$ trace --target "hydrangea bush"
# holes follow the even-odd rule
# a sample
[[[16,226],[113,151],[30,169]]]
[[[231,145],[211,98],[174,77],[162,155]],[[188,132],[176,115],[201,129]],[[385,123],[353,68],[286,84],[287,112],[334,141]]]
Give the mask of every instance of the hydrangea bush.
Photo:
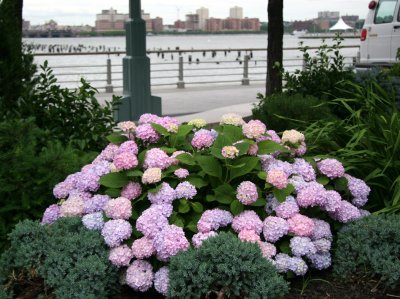
[[[42,220],[42,224],[50,224],[62,217],[79,216],[88,229],[100,231],[110,249],[109,260],[126,273],[123,282],[138,291],[147,291],[153,286],[163,294],[167,293],[168,263],[170,258],[192,246],[199,248],[204,240],[217,235],[221,231],[230,231],[236,234],[240,240],[257,244],[265,258],[273,262],[279,272],[304,276],[309,266],[319,269],[329,268],[331,261],[332,225],[351,222],[368,214],[362,207],[367,203],[370,188],[361,180],[348,175],[339,160],[327,158],[306,157],[306,145],[304,135],[294,130],[286,131],[280,136],[258,120],[252,120],[247,123],[238,115],[230,114],[224,115],[219,125],[210,130],[205,129],[206,121],[197,119],[183,125],[173,118],[145,114],[140,117],[137,127],[133,122],[120,123],[115,133],[108,137],[110,143],[92,163],[83,167],[80,172],[72,174],[54,188],[54,194],[59,202],[46,209]]]

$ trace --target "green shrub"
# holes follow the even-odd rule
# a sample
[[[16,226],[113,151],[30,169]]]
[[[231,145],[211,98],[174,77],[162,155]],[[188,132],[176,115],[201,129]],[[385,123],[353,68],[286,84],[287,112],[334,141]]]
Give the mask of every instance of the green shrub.
[[[81,79],[81,85],[75,89],[61,88],[51,69],[47,67],[47,62],[41,67],[41,73],[36,76],[33,81],[31,87],[28,86],[19,99],[17,106],[13,113],[14,117],[23,118],[34,117],[37,126],[42,129],[50,132],[53,139],[61,141],[65,145],[70,144],[76,148],[83,150],[93,150],[97,151],[101,149],[108,143],[105,136],[112,133],[112,129],[115,124],[113,117],[113,110],[117,104],[120,98],[113,96],[112,102],[106,102],[104,106],[100,105],[95,96],[98,91],[83,79]]]
[[[293,129],[302,130],[306,128],[308,124],[323,119],[330,119],[334,118],[328,106],[323,104],[323,101],[313,96],[298,94],[291,95],[286,93],[276,94],[268,97],[263,97],[260,93],[259,96],[260,102],[252,109],[253,119],[258,119],[265,123],[269,127],[279,132],[289,129]]]
[[[304,70],[297,70],[293,73],[285,72],[283,74],[283,80],[287,82],[284,88],[291,94],[295,94],[312,95],[319,98],[323,98],[328,100],[336,98],[338,96],[338,92],[337,88],[343,80],[350,80],[354,77],[352,71],[345,66],[344,56],[340,54],[341,44],[343,38],[338,35],[335,39],[335,43],[331,46],[323,43],[316,52],[316,56],[312,57],[309,52],[309,46],[301,47],[301,51],[303,52],[304,66]]]
[[[268,261],[262,257],[260,249],[254,244],[242,242],[232,235],[222,232],[216,237],[210,238],[204,242],[202,246],[198,249],[190,249],[171,258],[169,270],[169,298],[203,298],[208,292],[224,293],[227,297],[234,296],[257,299],[264,298],[281,298],[288,290],[288,286],[284,279],[278,275],[273,265]]]
[[[0,250],[4,243],[6,235],[17,222],[23,219],[36,219],[40,218],[45,208],[53,202],[52,190],[55,184],[63,180],[69,174],[78,170],[94,158],[95,154],[86,153],[61,144],[57,141],[51,141],[51,134],[36,127],[32,118],[27,120],[16,120],[0,122],[0,168]]]
[[[380,277],[385,285],[395,287],[400,281],[400,262],[399,258],[400,250],[400,217],[397,215],[380,215],[378,216],[370,216],[347,226],[343,231],[338,234],[337,248],[335,253],[333,262],[335,274],[345,279],[353,275],[361,277],[366,275],[370,277]]]
[[[43,226],[37,222],[27,220],[18,224],[9,236],[11,247],[0,257],[0,283],[6,292],[11,296],[22,296],[28,294],[35,298],[40,295],[48,295],[53,294],[58,298],[106,298],[115,291],[118,284],[117,270],[108,261],[108,250],[99,232],[85,229],[79,218],[64,218],[49,226]]]
[[[308,145],[312,152],[321,154],[321,150],[326,154],[336,157],[343,162],[348,172],[357,177],[362,177],[372,189],[369,199],[369,209],[384,212],[400,212],[400,112],[393,93],[388,93],[376,82],[372,81],[365,87],[349,82],[346,85],[349,91],[347,97],[335,100],[330,105],[338,106],[343,110],[347,110],[347,117],[342,120],[323,120],[310,125],[305,132]]]

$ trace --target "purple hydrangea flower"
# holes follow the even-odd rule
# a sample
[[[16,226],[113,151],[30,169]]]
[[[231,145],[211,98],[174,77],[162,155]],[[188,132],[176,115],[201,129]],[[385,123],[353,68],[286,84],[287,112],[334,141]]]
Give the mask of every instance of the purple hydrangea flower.
[[[288,196],[284,202],[275,207],[275,212],[278,217],[286,219],[290,218],[299,213],[299,207],[296,202],[293,196]]]
[[[203,241],[211,237],[214,237],[218,235],[215,231],[211,231],[204,233],[200,232],[196,234],[192,237],[192,243],[195,248],[199,248],[202,245]]]
[[[320,253],[317,253],[307,257],[309,258],[311,262],[311,266],[319,270],[321,270],[329,268],[331,265],[331,256],[329,252],[324,252]]]
[[[181,169],[177,169],[174,173],[174,175],[178,177],[179,179],[183,179],[187,177],[188,175],[189,177],[189,171],[187,169],[179,168]]]
[[[148,192],[148,197],[149,201],[153,204],[172,204],[172,203],[176,198],[176,191],[167,183],[163,182],[162,185],[161,189],[157,192]]]
[[[197,227],[200,233],[207,233],[214,230],[218,230],[220,227],[224,227],[228,225],[232,222],[233,218],[232,214],[230,212],[216,208],[211,210],[206,210],[202,215],[197,224]]]
[[[75,188],[75,186],[74,184],[70,182],[65,181],[57,184],[53,189],[53,193],[56,198],[59,199],[67,198],[69,194],[69,192]]]
[[[202,149],[211,147],[214,142],[216,138],[214,134],[210,131],[204,129],[200,129],[202,130],[197,131],[194,136],[191,142],[192,146],[197,149],[200,150]]]
[[[276,268],[279,273],[285,273],[290,270],[292,262],[292,258],[288,255],[283,253],[280,253],[275,256],[275,260],[274,264]]]
[[[94,192],[98,190],[100,186],[99,179],[100,181],[100,177],[94,173],[88,172],[86,173],[82,173],[80,174],[80,178],[77,182],[76,187],[79,191],[87,191]]]
[[[110,252],[109,256],[109,260],[114,266],[119,267],[124,267],[129,266],[130,262],[130,261],[133,257],[133,255],[131,249],[126,245],[121,245],[123,246],[116,247],[111,249]]]
[[[294,236],[290,241],[290,247],[293,254],[294,255],[299,257],[302,256],[316,254],[317,250],[310,238],[306,237],[302,237]]]
[[[154,123],[158,123],[160,121],[160,117],[154,114],[146,113],[141,115],[138,121],[139,125],[146,124]]]
[[[258,138],[263,135],[266,131],[266,126],[261,121],[257,120],[250,120],[249,122],[242,125],[242,129],[243,133],[246,137],[251,139],[254,138]]]
[[[130,152],[122,152],[115,155],[113,162],[117,170],[128,170],[134,168],[138,165],[138,161],[136,155]]]
[[[314,240],[318,240],[324,238],[330,240],[332,240],[332,234],[329,223],[325,221],[319,219],[313,218],[314,226],[314,230],[312,236],[311,234],[311,239]]]
[[[168,226],[168,221],[167,217],[163,214],[163,206],[159,205],[152,205],[140,215],[136,222],[136,229],[142,233],[146,236],[150,238],[154,238],[158,232],[159,232],[166,226]]]
[[[120,197],[118,198],[109,200],[106,205],[104,209],[105,213],[108,218],[117,219],[123,219],[128,220],[132,215],[132,205],[130,200],[124,197]]]
[[[313,233],[315,228],[315,224],[314,224],[313,220],[306,216],[300,214],[296,214],[296,215],[287,220],[287,221],[289,225],[289,232],[297,236],[303,236],[305,237],[312,236]]]
[[[152,266],[149,262],[141,260],[135,260],[128,268],[126,274],[126,284],[135,290],[142,292],[145,292],[151,288],[153,284],[154,275]]]
[[[258,197],[257,186],[253,183],[249,181],[243,181],[237,188],[237,193],[236,197],[242,204],[246,205],[250,205],[255,202],[257,201]]]
[[[267,242],[258,242],[258,244],[261,250],[263,257],[270,259],[276,255],[277,251],[276,247],[272,244]]]
[[[154,254],[155,253],[155,249],[153,245],[153,240],[147,237],[142,237],[142,238],[135,240],[132,245],[132,253],[135,258],[140,259],[148,258]]]
[[[161,294],[167,297],[169,285],[169,269],[165,266],[161,268],[156,272],[154,278],[154,288]]]
[[[331,179],[332,179],[344,176],[345,171],[343,166],[342,163],[335,159],[324,159],[317,163],[317,166],[320,172],[325,175]]]
[[[128,141],[126,141],[121,144],[117,152],[117,153],[128,152],[133,154],[136,155],[138,154],[138,147],[136,143],[134,141],[130,140]]]
[[[105,160],[101,160],[103,161],[93,162],[92,165],[90,172],[91,172],[100,177],[111,172],[111,162]]]
[[[142,124],[137,127],[135,133],[136,133],[136,137],[144,142],[151,143],[155,143],[160,139],[160,135],[154,130],[150,124]]]
[[[168,261],[170,257],[174,256],[181,251],[184,251],[188,249],[190,244],[189,243],[185,236],[185,234],[182,228],[175,225],[166,226],[155,236],[153,244],[156,250],[157,254],[157,258],[161,261]]]
[[[120,245],[123,241],[129,238],[130,238],[132,232],[132,228],[130,223],[125,220],[119,219],[117,220],[111,220],[106,222],[102,230],[102,236],[103,236],[106,243],[109,247],[116,247]]]
[[[296,192],[299,193],[303,188],[307,187],[309,183],[306,182],[303,177],[298,175],[293,175],[295,176],[290,177],[288,181],[288,182],[294,186]]]
[[[264,220],[263,225],[263,234],[265,238],[265,240],[269,242],[274,243],[287,234],[289,229],[289,226],[286,220],[282,218],[273,216],[269,216]]]
[[[94,195],[93,197],[89,199],[84,202],[85,212],[87,214],[98,212],[102,211],[103,210],[107,203],[111,198],[107,195]]]
[[[67,217],[82,216],[84,213],[84,202],[82,198],[78,197],[74,197],[63,202],[60,208],[60,213],[62,217]]]
[[[111,161],[113,160],[115,155],[118,150],[119,147],[117,145],[113,144],[108,144],[106,148],[102,151],[98,157],[99,158],[103,160]]]
[[[141,185],[139,183],[135,182],[129,182],[122,190],[120,195],[130,200],[133,200],[137,198],[141,195],[142,191]]]
[[[162,150],[158,148],[155,148],[148,150],[145,156],[145,158],[143,166],[144,169],[153,168],[159,168],[163,170],[169,167],[172,163],[172,159]]]
[[[319,253],[322,252],[329,252],[331,248],[331,240],[323,238],[321,239],[320,239],[313,241],[313,243],[315,247]]]
[[[315,171],[311,164],[306,161],[306,160],[298,158],[296,158],[294,163],[293,164],[293,172],[303,177],[304,180],[308,182],[310,181],[314,181],[316,180],[316,176]]]
[[[289,269],[294,272],[295,275],[299,276],[303,276],[307,273],[308,269],[308,267],[304,260],[302,258],[298,257],[292,257],[290,263]]]
[[[186,181],[178,184],[175,190],[176,194],[176,198],[180,198],[191,199],[197,195],[197,191],[195,187],[190,183]]]
[[[82,222],[85,227],[90,230],[102,230],[102,229],[104,225],[103,215],[102,212],[98,212],[96,213],[88,214],[83,216],[82,218]]]
[[[296,200],[297,200],[297,204],[301,207],[312,207],[323,204],[325,197],[325,195],[324,197],[326,191],[324,187],[320,184],[316,182],[312,182],[307,184],[307,186],[303,188],[298,192]]]
[[[343,223],[347,223],[354,220],[359,219],[361,216],[360,211],[355,206],[348,202],[343,200],[340,204],[338,208],[335,212],[330,214],[332,218],[333,218]]]
[[[283,171],[286,175],[288,178],[293,172],[293,167],[290,163],[276,159],[271,155],[262,155],[261,154],[260,159],[263,171],[268,172],[272,170],[279,170]]]
[[[347,180],[347,185],[350,192],[353,197],[360,198],[368,198],[369,194],[371,190],[369,186],[362,180],[351,176],[346,174],[345,176]]]
[[[263,228],[263,223],[259,217],[254,211],[248,210],[241,213],[233,219],[232,224],[232,228],[233,228],[235,232],[239,233],[243,230],[252,230],[259,234],[262,232]]]
[[[60,213],[60,206],[56,204],[52,204],[54,205],[50,205],[45,211],[42,218],[41,224],[51,224],[55,222],[61,216]]]

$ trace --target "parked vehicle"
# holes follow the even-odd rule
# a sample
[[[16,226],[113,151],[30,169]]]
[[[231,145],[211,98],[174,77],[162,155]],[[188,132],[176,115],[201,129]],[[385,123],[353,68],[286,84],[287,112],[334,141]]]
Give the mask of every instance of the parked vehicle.
[[[395,63],[397,60],[400,47],[400,0],[374,0],[369,3],[369,11],[365,20],[364,26],[361,33],[360,58],[360,64],[375,64],[382,65]]]

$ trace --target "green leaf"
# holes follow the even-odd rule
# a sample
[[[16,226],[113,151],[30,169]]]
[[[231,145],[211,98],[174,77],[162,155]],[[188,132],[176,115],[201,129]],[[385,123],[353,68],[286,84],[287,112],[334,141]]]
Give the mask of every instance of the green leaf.
[[[194,233],[197,233],[198,232],[197,228],[197,224],[195,222],[191,221],[187,226],[186,224],[186,228]]]
[[[287,196],[289,196],[295,189],[293,185],[292,184],[288,184],[288,186],[284,189],[280,189],[274,188],[273,192],[275,197],[276,197],[279,202],[281,202],[281,203],[285,201]]]
[[[239,151],[239,155],[241,156],[247,154],[248,150],[250,146],[250,144],[246,142],[243,142],[239,143],[235,145],[234,145]]]
[[[198,202],[190,202],[191,208],[192,206],[193,211],[199,214],[203,212],[204,210],[204,208],[202,204]]]
[[[159,148],[165,152],[165,153],[170,154],[174,153],[176,150],[176,148],[163,147]]]
[[[225,125],[223,130],[223,134],[226,136],[229,136],[230,141],[231,139],[231,144],[244,139],[245,138],[242,131],[242,128],[240,127],[235,126],[231,125]]]
[[[190,206],[187,200],[185,199],[181,199],[180,201],[179,199],[178,211],[179,213],[184,214],[189,212],[190,210]]]
[[[177,214],[175,213],[174,212],[170,219],[170,223],[183,228],[185,226],[185,222],[183,218]]]
[[[282,242],[279,246],[279,248],[282,253],[291,254],[291,251],[289,241],[286,240]]]
[[[216,147],[212,147],[210,151],[213,156],[219,159],[224,160],[225,158],[226,157],[222,156],[221,149]]]
[[[100,184],[106,187],[113,188],[121,188],[127,185],[129,181],[129,179],[125,174],[118,172],[114,172],[116,173],[110,173],[105,175],[100,178]]]
[[[208,194],[210,195],[207,195],[205,200],[208,202],[212,202],[216,201],[216,197],[214,195]]]
[[[181,137],[185,137],[187,135],[191,132],[192,132],[193,128],[193,125],[189,125],[185,124],[187,125],[180,125],[178,129],[177,136]]]
[[[126,175],[129,177],[141,177],[143,174],[143,172],[139,170],[135,169],[136,170],[131,170],[126,172]]]
[[[148,190],[148,192],[155,193],[156,193],[161,190],[162,186],[162,184],[161,184],[157,185],[157,186],[153,188]]]
[[[271,154],[272,153],[278,151],[286,153],[289,152],[286,148],[279,144],[270,140],[266,140],[258,143],[258,154],[261,155]]]
[[[196,165],[196,163],[192,155],[185,153],[184,153],[174,157],[183,164],[190,165]]]
[[[238,168],[233,168],[230,173],[230,180],[232,180],[235,178],[245,175],[249,173],[255,168],[259,161],[259,157],[243,157],[236,160],[233,162],[233,166],[234,165],[246,164],[242,167]]]
[[[217,201],[220,203],[225,204],[229,204],[233,201],[235,200],[235,191],[231,185],[227,184],[224,184],[214,189],[215,196]]]
[[[235,216],[241,213],[244,209],[244,205],[237,200],[234,200],[230,205],[230,209],[233,215],[235,215]]]
[[[121,196],[121,189],[109,188],[105,190],[105,194],[108,195],[113,198],[116,198]]]
[[[151,124],[152,128],[158,132],[160,134],[164,136],[169,136],[170,134],[167,129],[166,129],[162,126],[158,124],[152,123]]]
[[[115,133],[111,134],[106,137],[108,141],[109,141],[114,144],[118,145],[128,140],[128,138],[127,137],[122,135],[119,133]]]
[[[341,177],[341,178],[336,179],[334,185],[335,183],[335,189],[338,191],[346,191],[348,189],[347,185],[348,187],[348,182],[346,178],[345,177]]]
[[[263,198],[259,198],[257,201],[250,205],[253,206],[258,207],[262,207],[266,205],[266,199]]]
[[[321,184],[325,186],[326,185],[330,182],[330,179],[326,176],[321,176],[319,177],[318,177],[316,181]]]
[[[187,181],[193,185],[198,189],[209,185],[209,183],[200,177],[198,176],[190,176],[186,178],[186,182]]]
[[[221,179],[222,177],[222,168],[220,163],[214,157],[208,156],[198,156],[195,158],[199,165],[205,173],[211,176],[213,176]]]
[[[260,171],[262,172],[258,172],[257,176],[262,180],[265,181],[267,177],[267,173],[264,171]]]

